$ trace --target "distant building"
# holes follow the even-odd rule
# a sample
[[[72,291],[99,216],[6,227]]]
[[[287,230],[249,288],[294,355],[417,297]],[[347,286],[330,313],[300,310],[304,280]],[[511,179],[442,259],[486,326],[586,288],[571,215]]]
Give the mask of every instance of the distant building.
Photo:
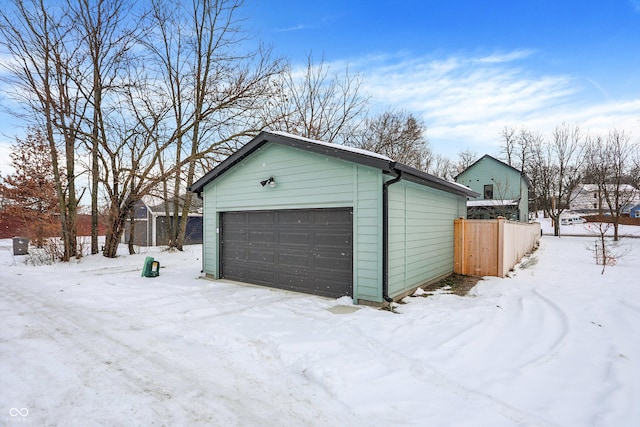
[[[455,181],[470,188],[481,195],[467,202],[467,219],[492,219],[501,216],[514,221],[528,222],[529,210],[528,211],[530,181],[523,172],[489,155],[485,155],[455,177]]]
[[[595,214],[601,212],[606,212],[610,210],[605,197],[604,191],[599,188],[597,184],[581,184],[572,192],[569,209],[573,211],[583,213],[590,213]],[[626,184],[622,184],[619,188],[620,195],[619,200],[621,213],[625,215],[629,214],[632,207],[640,203],[640,192],[633,186]],[[607,189],[612,194],[615,189],[614,185]]]
[[[640,218],[640,204],[637,205],[630,208],[630,217],[633,218]]]
[[[166,204],[161,198],[152,196],[145,196],[143,199],[137,202],[134,208],[134,231],[133,244],[141,246],[165,246],[169,244],[169,223],[173,221],[173,205],[169,203],[168,210]],[[203,240],[202,200],[193,196],[190,211],[188,217],[184,244],[201,244]],[[130,224],[128,220],[125,225],[125,231],[122,237],[124,243],[128,243]]]

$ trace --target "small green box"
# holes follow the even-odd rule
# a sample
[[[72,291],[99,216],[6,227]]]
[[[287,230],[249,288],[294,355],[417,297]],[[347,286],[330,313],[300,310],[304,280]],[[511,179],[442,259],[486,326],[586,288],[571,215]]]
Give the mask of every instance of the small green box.
[[[142,277],[155,277],[159,276],[159,272],[160,264],[157,260],[156,262],[153,257],[146,257],[145,260],[142,272]]]

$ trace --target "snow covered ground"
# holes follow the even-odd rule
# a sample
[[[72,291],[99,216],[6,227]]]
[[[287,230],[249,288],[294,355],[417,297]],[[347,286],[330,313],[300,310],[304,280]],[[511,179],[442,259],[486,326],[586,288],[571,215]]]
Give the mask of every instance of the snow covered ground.
[[[432,297],[407,297],[394,313],[358,306],[352,313],[336,314],[328,309],[352,304],[348,298],[334,300],[236,284],[204,280],[200,278],[200,245],[181,253],[152,252],[162,266],[159,278],[139,277],[145,254],[107,259],[96,255],[68,265],[30,266],[23,263],[24,257],[12,257],[11,240],[0,240],[0,425],[95,426],[198,426],[563,426],[640,426],[640,239],[626,239],[632,251],[601,275],[585,237],[544,237],[540,249],[517,268],[511,278],[482,280],[466,298],[440,292]]]
[[[591,236],[595,238],[601,234],[600,223],[585,223],[581,224],[560,225],[560,236]],[[619,225],[619,232],[620,236],[633,237],[640,237],[640,226]],[[542,231],[544,235],[553,235],[554,231],[551,220],[541,216],[534,221],[540,223]],[[604,223],[603,226],[602,231],[605,231],[606,236],[614,236],[614,229],[613,225]]]

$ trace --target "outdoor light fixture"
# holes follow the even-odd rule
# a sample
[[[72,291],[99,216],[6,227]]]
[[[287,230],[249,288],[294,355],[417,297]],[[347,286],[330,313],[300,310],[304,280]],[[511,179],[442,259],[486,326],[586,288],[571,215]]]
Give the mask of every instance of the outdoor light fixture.
[[[264,186],[268,185],[273,188],[274,186],[275,188],[276,184],[274,177],[269,177],[268,179],[261,181],[260,182],[261,186],[266,187]]]

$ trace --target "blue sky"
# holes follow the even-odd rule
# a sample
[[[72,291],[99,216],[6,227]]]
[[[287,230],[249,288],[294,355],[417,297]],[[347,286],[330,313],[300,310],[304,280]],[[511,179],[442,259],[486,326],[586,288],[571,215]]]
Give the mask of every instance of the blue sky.
[[[497,152],[503,126],[525,126],[547,134],[561,122],[579,125],[592,133],[605,132],[615,127],[632,133],[635,141],[640,141],[640,0],[554,0],[466,1],[454,0],[340,1],[246,0],[247,27],[256,32],[256,37],[273,46],[275,53],[290,58],[294,64],[304,62],[309,52],[339,69],[346,67],[363,75],[363,87],[372,97],[373,109],[395,108],[406,109],[423,118],[428,128],[427,135],[435,152],[455,158],[458,152],[467,148],[480,154]]]
[[[413,0],[378,1],[300,0],[247,0],[241,12],[246,17],[245,28],[260,41],[272,46],[275,54],[289,58],[293,64],[303,64],[310,52],[317,59],[323,58],[338,72],[347,67],[363,77],[362,89],[371,97],[373,111],[389,108],[405,109],[424,119],[432,150],[455,160],[460,150],[469,149],[479,154],[498,154],[500,141],[499,132],[505,126],[525,126],[549,135],[554,126],[563,123],[576,124],[593,133],[605,133],[615,127],[630,132],[634,141],[640,144],[640,0],[511,0],[507,1]],[[0,172],[7,172],[8,144],[20,123],[15,119],[0,115]]]

